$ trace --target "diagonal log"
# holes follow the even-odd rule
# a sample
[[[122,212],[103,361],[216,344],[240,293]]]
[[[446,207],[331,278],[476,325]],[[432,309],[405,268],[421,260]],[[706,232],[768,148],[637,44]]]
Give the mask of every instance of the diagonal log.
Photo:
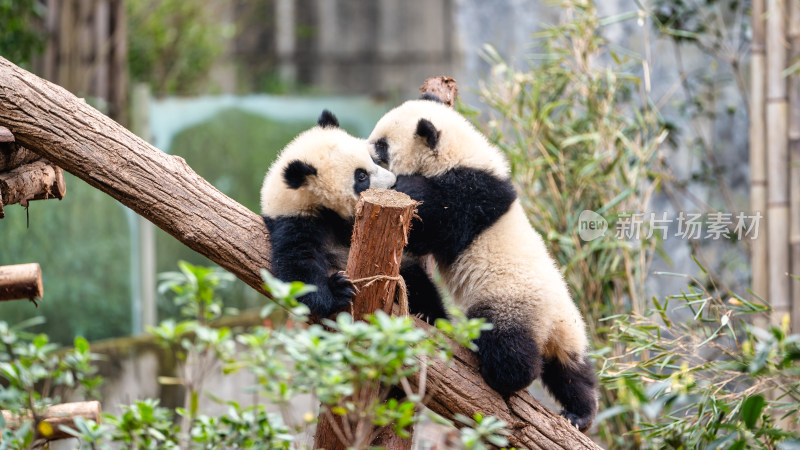
[[[258,215],[223,194],[192,170],[182,158],[162,152],[62,88],[19,68],[0,56],[0,125],[9,128],[19,144],[33,151],[114,198],[166,231],[183,243],[236,275],[250,286],[260,290],[259,268],[269,267],[269,249],[266,228]]]
[[[223,194],[194,172],[182,158],[163,153],[62,88],[21,69],[0,56],[0,126],[8,127],[19,143],[111,196],[163,229],[192,249],[206,256],[261,292],[260,268],[270,267],[267,230],[259,216]],[[511,445],[528,448],[598,448],[591,440],[541,405],[526,392],[514,395],[507,403],[483,383],[475,360],[469,353],[459,352],[463,357],[450,367],[436,362],[428,369],[427,388],[430,408],[451,420],[456,412],[470,417],[477,412],[507,420],[512,428]]]

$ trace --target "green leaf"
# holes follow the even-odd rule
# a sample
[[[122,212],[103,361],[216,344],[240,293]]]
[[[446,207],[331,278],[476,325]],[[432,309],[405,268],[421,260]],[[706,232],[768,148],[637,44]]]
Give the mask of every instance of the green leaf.
[[[746,427],[752,430],[757,422],[766,403],[765,399],[762,395],[758,394],[757,395],[753,395],[745,399],[742,405],[741,415]]]
[[[77,336],[74,340],[74,346],[76,350],[80,353],[87,353],[89,350],[89,344],[87,340],[83,337],[81,336]]]

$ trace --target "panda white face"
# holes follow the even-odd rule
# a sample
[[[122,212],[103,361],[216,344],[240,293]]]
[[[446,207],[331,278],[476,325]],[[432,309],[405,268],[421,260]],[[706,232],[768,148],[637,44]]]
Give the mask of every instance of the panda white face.
[[[298,215],[312,215],[321,208],[331,209],[344,218],[352,218],[360,193],[369,188],[391,188],[396,180],[395,175],[375,163],[371,157],[370,147],[367,141],[351,136],[339,128],[327,127],[316,127],[297,136],[282,152],[267,174],[261,192],[262,214],[272,217]]]
[[[414,100],[406,102],[390,111],[379,120],[368,139],[374,160],[398,175],[419,175],[434,177],[456,167],[465,167],[484,170],[506,179],[509,171],[508,163],[498,149],[490,144],[466,119],[453,109],[441,103],[430,100]]]

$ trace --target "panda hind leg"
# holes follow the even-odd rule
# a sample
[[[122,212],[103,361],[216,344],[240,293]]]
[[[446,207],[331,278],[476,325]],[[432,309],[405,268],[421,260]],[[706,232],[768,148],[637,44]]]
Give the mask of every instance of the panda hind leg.
[[[480,336],[475,342],[478,348],[478,355],[480,362],[480,373],[488,385],[503,396],[508,396],[527,387],[542,373],[543,365],[542,357],[537,345],[526,327],[513,318],[499,314],[495,309],[485,305],[475,305],[466,312],[469,318],[483,317],[493,325],[493,329],[482,332]]]
[[[597,411],[597,394],[598,382],[591,363],[587,356],[574,357],[570,362],[565,364],[555,358],[545,360],[541,380],[547,389],[564,408],[561,414],[581,431],[585,431],[591,426]]]

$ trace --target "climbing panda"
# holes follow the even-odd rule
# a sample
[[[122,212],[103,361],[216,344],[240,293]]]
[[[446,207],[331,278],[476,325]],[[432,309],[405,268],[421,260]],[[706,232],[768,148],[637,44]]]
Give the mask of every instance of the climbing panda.
[[[269,232],[272,251],[272,274],[284,281],[299,281],[317,286],[317,291],[303,296],[299,299],[317,316],[326,317],[349,305],[355,293],[354,286],[343,272],[346,266],[354,218],[354,210],[360,193],[369,188],[390,188],[395,182],[395,175],[376,164],[371,157],[370,148],[365,140],[352,137],[340,128],[338,120],[331,112],[324,110],[319,118],[317,126],[302,133],[284,148],[266,175],[261,190],[261,206],[262,216]],[[437,315],[444,310],[436,288],[416,260],[405,260],[400,272],[408,284],[410,312],[423,316]]]
[[[588,341],[584,322],[553,259],[549,254],[542,238],[531,226],[511,183],[508,162],[499,150],[458,113],[429,94],[420,100],[408,101],[385,114],[376,125],[368,140],[373,147],[373,157],[397,176],[396,189],[421,202],[410,233],[407,251],[417,255],[432,254],[455,303],[471,318],[484,318],[494,326],[477,340],[481,374],[488,385],[504,396],[525,388],[538,377],[565,409],[561,413],[582,431],[588,429],[596,413],[597,380],[587,355]]]

